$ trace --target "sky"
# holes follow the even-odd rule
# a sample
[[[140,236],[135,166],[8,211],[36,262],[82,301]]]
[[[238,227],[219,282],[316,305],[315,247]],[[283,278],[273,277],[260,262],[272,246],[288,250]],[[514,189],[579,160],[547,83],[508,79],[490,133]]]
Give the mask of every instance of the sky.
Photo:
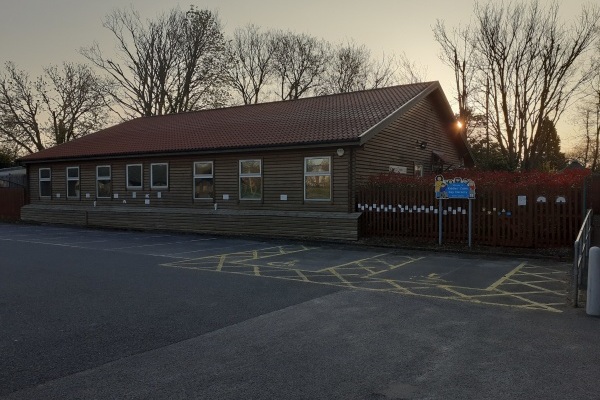
[[[439,46],[433,37],[432,28],[438,19],[443,20],[449,29],[468,24],[472,16],[475,2],[471,0],[372,0],[368,1],[348,0],[188,0],[183,2],[164,0],[38,0],[0,0],[0,65],[10,60],[37,77],[45,65],[60,65],[63,61],[86,62],[77,50],[98,41],[103,51],[109,52],[113,47],[112,35],[102,26],[102,19],[114,9],[132,6],[144,17],[150,18],[178,6],[185,10],[192,4],[200,8],[218,12],[226,34],[231,34],[235,28],[252,23],[264,29],[281,29],[310,34],[334,43],[352,40],[369,48],[374,56],[406,53],[409,59],[426,68],[426,79],[439,81],[454,109],[453,72],[439,60]],[[589,0],[560,1],[562,15],[566,21],[572,20]],[[574,129],[565,118],[558,126],[564,148],[573,144]],[[540,0],[543,5],[552,0]]]

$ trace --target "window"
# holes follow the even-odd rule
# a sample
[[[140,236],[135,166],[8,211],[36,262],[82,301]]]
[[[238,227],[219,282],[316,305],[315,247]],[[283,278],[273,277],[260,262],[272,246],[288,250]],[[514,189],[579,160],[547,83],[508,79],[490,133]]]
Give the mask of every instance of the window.
[[[52,197],[51,174],[51,168],[39,168],[39,197]]]
[[[168,188],[168,163],[157,163],[155,164],[151,164],[151,189],[161,189]]]
[[[97,166],[96,169],[97,191],[97,198],[110,198],[112,190],[111,189],[111,166]]]
[[[304,165],[304,179],[305,183],[304,192],[304,200],[331,200],[331,157],[306,157]]]
[[[423,175],[423,165],[421,164],[416,164],[415,162],[414,167],[414,176],[418,177],[422,177]]]
[[[126,168],[127,189],[142,189],[143,175],[142,164],[133,164],[131,165],[127,165]]]
[[[240,160],[239,163],[240,191],[240,200],[262,200],[262,175],[261,160]]]
[[[67,167],[66,171],[67,187],[67,198],[71,198],[78,199],[80,196],[80,181],[79,183],[80,176],[79,171],[79,167]]]
[[[214,196],[213,164],[213,163],[214,162],[210,161],[206,162],[194,162],[194,199],[212,199]]]

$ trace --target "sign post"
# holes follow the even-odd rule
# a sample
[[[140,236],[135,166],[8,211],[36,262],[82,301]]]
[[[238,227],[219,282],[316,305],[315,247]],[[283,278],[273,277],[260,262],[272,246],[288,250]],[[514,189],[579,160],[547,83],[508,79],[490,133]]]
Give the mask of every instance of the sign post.
[[[457,177],[446,180],[442,175],[437,175],[435,178],[435,196],[438,200],[439,228],[438,239],[440,246],[442,243],[442,218],[443,210],[442,201],[446,199],[466,199],[469,201],[468,212],[468,244],[470,248],[472,244],[472,200],[475,199],[475,191],[476,187],[474,181],[470,179],[465,179]]]

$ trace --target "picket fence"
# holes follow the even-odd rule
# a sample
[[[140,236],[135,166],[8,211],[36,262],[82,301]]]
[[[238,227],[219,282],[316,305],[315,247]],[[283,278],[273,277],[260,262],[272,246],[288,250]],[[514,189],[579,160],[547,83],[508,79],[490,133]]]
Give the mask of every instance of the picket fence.
[[[543,247],[572,246],[584,216],[583,191],[575,188],[551,189],[530,187],[499,190],[499,188],[478,188],[475,200],[450,199],[442,201],[442,227],[443,243],[468,243],[468,211],[470,206],[472,213],[472,244],[477,245],[538,248]],[[435,197],[433,188],[407,187],[403,188],[377,189],[363,188],[358,190],[356,198],[356,209],[361,213],[361,233],[363,237],[402,238],[417,241],[438,243],[439,214],[438,210],[439,202]]]

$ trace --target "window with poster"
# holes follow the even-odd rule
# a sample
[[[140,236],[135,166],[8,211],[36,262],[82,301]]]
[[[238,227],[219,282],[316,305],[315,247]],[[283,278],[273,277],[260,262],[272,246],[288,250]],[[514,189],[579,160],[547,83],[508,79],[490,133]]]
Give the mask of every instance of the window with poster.
[[[421,177],[423,176],[423,166],[424,165],[415,163],[414,166],[414,176]]]

